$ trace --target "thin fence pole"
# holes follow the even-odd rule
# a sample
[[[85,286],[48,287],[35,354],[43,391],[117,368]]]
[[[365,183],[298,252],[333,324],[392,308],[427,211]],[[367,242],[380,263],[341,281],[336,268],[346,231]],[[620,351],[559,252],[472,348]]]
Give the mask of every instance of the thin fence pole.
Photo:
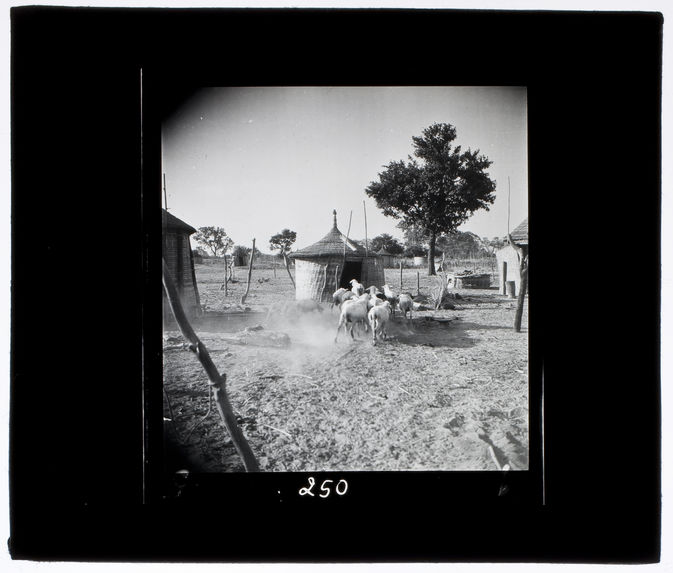
[[[368,239],[367,228],[367,224],[366,207],[364,199],[363,201],[364,218],[365,234],[365,256],[368,257]]]
[[[224,278],[224,285],[225,297],[228,296],[228,270],[227,257],[225,253],[224,258],[224,265],[225,269]]]

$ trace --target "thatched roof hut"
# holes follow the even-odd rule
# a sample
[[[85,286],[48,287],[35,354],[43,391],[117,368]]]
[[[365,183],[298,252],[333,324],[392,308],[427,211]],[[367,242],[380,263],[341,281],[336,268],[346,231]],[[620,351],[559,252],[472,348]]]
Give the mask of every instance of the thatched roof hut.
[[[496,256],[499,273],[499,292],[506,295],[506,281],[514,281],[516,292],[520,290],[520,262],[518,253],[511,245],[507,244],[496,252]],[[522,223],[513,230],[510,234],[514,243],[521,246],[528,246],[528,221],[526,218]]]
[[[349,281],[355,278],[366,287],[373,285],[380,287],[385,283],[383,260],[375,253],[368,253],[363,246],[347,237],[340,232],[337,226],[336,211],[333,211],[334,219],[333,226],[329,233],[315,243],[289,255],[295,262],[296,300],[311,299],[324,302],[331,301],[333,292],[341,287],[350,288]]]
[[[395,261],[396,257],[392,253],[388,252],[385,248],[381,248],[377,253],[382,259],[384,267],[389,268],[395,266]]]
[[[200,301],[194,269],[194,260],[189,238],[191,234],[196,233],[196,229],[166,211],[162,209],[163,255],[171,277],[178,291],[184,309],[188,316],[197,316],[200,312]],[[173,316],[164,293],[164,320],[172,321]]]
[[[526,218],[523,222],[510,233],[513,241],[518,245],[528,245],[528,221]]]

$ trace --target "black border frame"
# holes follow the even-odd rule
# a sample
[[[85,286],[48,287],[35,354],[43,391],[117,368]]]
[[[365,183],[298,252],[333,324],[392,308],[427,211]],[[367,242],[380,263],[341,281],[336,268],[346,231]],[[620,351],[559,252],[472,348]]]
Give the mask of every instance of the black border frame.
[[[661,189],[661,15],[644,13],[501,12],[434,10],[205,10],[24,8],[12,8],[12,223],[13,255],[10,464],[11,551],[13,558],[83,560],[256,561],[427,561],[656,562],[660,552],[659,233]],[[140,428],[148,428],[153,450],[152,414],[143,418],[142,379],[160,376],[160,337],[142,336],[160,324],[160,286],[154,253],[160,252],[156,132],[150,128],[194,87],[202,85],[524,85],[528,87],[531,266],[530,373],[545,372],[545,502],[538,468],[505,475],[511,495],[497,496],[504,476],[498,472],[356,473],[348,496],[315,502],[293,493],[304,484],[304,474],[205,476],[172,499],[160,500],[142,482],[157,483],[157,475],[139,445]],[[639,260],[638,314],[628,314],[630,337],[624,336],[621,292],[602,295],[600,307],[558,285],[558,261],[567,260],[570,246],[575,278],[617,272],[624,260]],[[43,285],[23,262],[37,256],[49,287],[49,323],[59,329],[52,345],[35,345],[30,325],[45,318],[34,306],[45,295]],[[585,255],[587,246],[626,227],[637,233],[638,243],[628,242],[596,262]],[[572,313],[583,302],[601,328],[599,338]],[[531,385],[531,415],[535,415],[540,388]],[[148,387],[144,398],[151,411],[156,389]],[[535,452],[535,424],[531,419],[531,452]],[[572,184],[562,176],[572,170]]]

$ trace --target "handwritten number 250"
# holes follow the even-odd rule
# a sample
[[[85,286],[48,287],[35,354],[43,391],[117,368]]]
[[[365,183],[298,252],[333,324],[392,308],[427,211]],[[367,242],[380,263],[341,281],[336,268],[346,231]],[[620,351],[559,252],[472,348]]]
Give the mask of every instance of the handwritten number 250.
[[[315,485],[315,479],[312,477],[308,477],[308,487],[303,487],[299,489],[299,495],[303,496],[306,495],[315,496],[312,490]],[[331,490],[327,484],[333,483],[333,480],[328,479],[323,481],[320,487],[320,492],[319,497],[326,498],[331,494]],[[334,491],[341,496],[347,492],[348,486],[346,480],[340,479],[336,485]]]

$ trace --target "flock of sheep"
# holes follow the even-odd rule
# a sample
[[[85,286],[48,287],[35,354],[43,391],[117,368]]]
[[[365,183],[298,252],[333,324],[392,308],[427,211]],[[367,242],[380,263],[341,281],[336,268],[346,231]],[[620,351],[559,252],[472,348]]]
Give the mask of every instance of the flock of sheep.
[[[339,307],[341,312],[335,338],[336,344],[341,328],[350,333],[351,337],[355,339],[353,331],[356,325],[361,325],[366,332],[371,328],[373,343],[375,346],[378,338],[385,339],[387,323],[394,315],[396,307],[403,313],[405,319],[408,311],[410,321],[412,316],[413,302],[411,295],[407,293],[396,295],[387,284],[383,286],[383,293],[374,285],[366,289],[355,278],[348,283],[353,287],[349,290],[340,287],[333,295],[333,306]]]

